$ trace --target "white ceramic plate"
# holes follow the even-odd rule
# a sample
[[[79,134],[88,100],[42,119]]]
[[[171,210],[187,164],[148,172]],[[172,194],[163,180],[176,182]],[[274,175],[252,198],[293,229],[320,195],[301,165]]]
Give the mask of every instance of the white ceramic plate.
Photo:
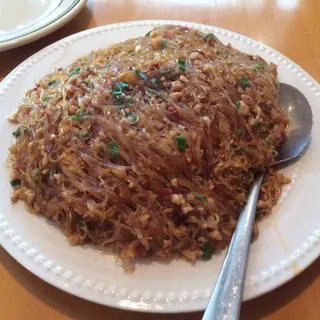
[[[52,32],[61,27],[68,22],[79,13],[81,9],[85,6],[86,0],[5,0],[0,2],[0,11],[1,15],[0,24],[0,51],[4,51],[36,40]]]
[[[278,64],[280,81],[288,83],[298,88],[306,96],[313,107],[314,117],[314,128],[312,142],[306,153],[299,161],[284,170],[294,181],[284,189],[282,196],[272,215],[260,224],[260,237],[252,244],[245,288],[244,299],[247,300],[271,290],[292,278],[304,269],[320,255],[320,217],[319,213],[320,153],[320,87],[313,78],[293,62],[279,53],[264,45],[241,35],[214,27],[184,22],[162,21],[140,21],[104,26],[79,33],[62,40],[42,50],[21,64],[0,85],[0,134],[1,138],[0,153],[0,241],[4,248],[20,263],[40,278],[65,291],[91,301],[116,307],[143,311],[164,312],[192,311],[204,309],[224,257],[224,253],[213,256],[212,260],[207,262],[199,261],[194,265],[181,260],[175,260],[168,264],[150,261],[137,265],[135,273],[127,274],[115,264],[113,256],[89,247],[71,247],[59,230],[51,225],[43,218],[27,213],[22,203],[12,205],[10,199],[11,188],[9,182],[9,171],[4,164],[7,151],[15,127],[6,121],[6,117],[14,110],[25,91],[34,86],[35,81],[50,72],[56,67],[66,67],[77,58],[99,48],[133,37],[142,36],[156,24],[177,24],[197,28],[207,32],[213,32],[225,43],[229,42],[235,47],[249,53],[260,55],[268,61]]]

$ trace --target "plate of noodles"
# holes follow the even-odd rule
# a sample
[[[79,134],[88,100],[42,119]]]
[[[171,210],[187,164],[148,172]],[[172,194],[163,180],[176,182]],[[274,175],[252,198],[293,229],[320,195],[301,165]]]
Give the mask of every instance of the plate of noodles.
[[[320,252],[320,223],[317,202],[320,167],[317,157],[320,151],[319,115],[320,88],[314,79],[292,61],[269,47],[236,33],[206,25],[173,21],[138,21],[104,26],[73,35],[51,45],[32,56],[10,73],[0,85],[1,155],[0,241],[3,247],[19,262],[38,277],[67,292],[91,301],[120,308],[157,312],[194,311],[204,309],[217,276],[240,211],[244,204],[255,172],[272,164],[279,145],[285,142],[290,123],[278,100],[277,88],[278,80],[293,85],[305,95],[313,108],[314,126],[312,141],[304,155],[281,171],[268,171],[261,190],[246,279],[244,300],[251,299],[275,288],[297,275],[318,257]]]

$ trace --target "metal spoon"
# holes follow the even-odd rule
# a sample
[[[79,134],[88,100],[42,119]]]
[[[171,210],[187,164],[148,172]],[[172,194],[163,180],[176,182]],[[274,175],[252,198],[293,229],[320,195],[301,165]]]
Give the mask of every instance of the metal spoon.
[[[203,320],[227,320],[239,319],[245,276],[247,261],[250,245],[252,230],[255,218],[256,208],[259,193],[265,170],[257,175],[251,188],[246,205],[243,209],[241,213],[228,250],[204,315]],[[313,116],[310,104],[302,93],[291,85],[279,83],[279,94],[280,104],[287,110],[290,122],[288,136],[288,140],[278,150],[278,154],[274,165],[283,164],[299,156],[305,148],[310,139],[313,122]]]

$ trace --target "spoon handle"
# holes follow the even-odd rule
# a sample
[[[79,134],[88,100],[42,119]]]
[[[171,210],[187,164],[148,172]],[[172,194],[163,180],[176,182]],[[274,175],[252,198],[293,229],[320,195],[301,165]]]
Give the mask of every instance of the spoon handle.
[[[207,307],[203,316],[202,320],[224,320],[239,319],[245,276],[248,254],[249,253],[252,230],[255,218],[256,207],[262,180],[265,172],[261,172],[255,179],[246,204],[241,213],[228,250],[218,277]]]

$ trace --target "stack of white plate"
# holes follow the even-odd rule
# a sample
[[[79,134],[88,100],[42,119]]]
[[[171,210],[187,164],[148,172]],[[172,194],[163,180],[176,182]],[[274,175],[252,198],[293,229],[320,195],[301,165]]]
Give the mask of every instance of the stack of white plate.
[[[77,15],[85,5],[86,0],[12,0],[8,1],[0,1],[0,51],[11,49],[36,40],[52,32],[61,27]]]

